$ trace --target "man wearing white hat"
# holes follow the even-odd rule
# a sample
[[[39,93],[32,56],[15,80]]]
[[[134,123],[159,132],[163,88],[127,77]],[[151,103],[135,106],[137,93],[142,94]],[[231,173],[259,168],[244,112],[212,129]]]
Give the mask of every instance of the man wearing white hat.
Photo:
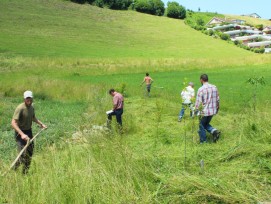
[[[32,105],[33,101],[33,93],[30,91],[25,91],[24,94],[24,103],[22,103],[18,106],[17,107],[14,113],[11,124],[15,131],[15,137],[17,144],[18,152],[20,152],[31,138],[33,137],[31,128],[32,126],[32,121],[33,121],[40,125],[41,128],[48,128],[43,123],[36,118],[34,108]],[[23,164],[23,174],[27,173],[28,169],[29,169],[34,148],[34,143],[32,142],[27,148],[26,150],[15,165],[15,170],[21,165],[19,164]]]
[[[190,117],[193,117],[194,115],[194,110],[193,110],[194,108],[191,100],[194,98],[195,94],[194,88],[194,84],[191,82],[189,82],[188,86],[183,89],[181,93],[182,101],[182,108],[179,114],[179,118],[178,120],[180,123],[184,115],[185,111],[185,110],[188,106],[190,109]]]

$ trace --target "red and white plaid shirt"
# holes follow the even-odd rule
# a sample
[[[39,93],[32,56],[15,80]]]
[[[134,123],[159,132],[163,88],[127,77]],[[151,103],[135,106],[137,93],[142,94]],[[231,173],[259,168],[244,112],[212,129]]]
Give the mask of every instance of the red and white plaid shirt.
[[[211,116],[216,114],[218,110],[219,106],[219,95],[218,90],[216,86],[208,83],[209,82],[205,82],[198,90],[197,95],[195,106],[195,109],[197,109],[197,111],[202,103],[203,108],[201,114],[205,116]]]

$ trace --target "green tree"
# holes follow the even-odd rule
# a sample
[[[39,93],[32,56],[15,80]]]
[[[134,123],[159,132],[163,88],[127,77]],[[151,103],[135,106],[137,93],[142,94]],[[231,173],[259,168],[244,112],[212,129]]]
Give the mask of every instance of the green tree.
[[[127,10],[130,5],[132,4],[132,0],[104,0],[104,4],[108,6],[108,8],[118,10]]]
[[[136,0],[134,6],[135,10],[139,12],[155,15],[161,16],[163,15],[165,10],[164,5],[164,3],[160,0]]]
[[[263,29],[263,24],[260,24],[255,26],[258,30],[262,31]]]
[[[171,18],[184,19],[186,16],[186,11],[185,6],[184,8],[181,4],[180,6],[179,3],[175,2],[168,2],[167,5],[167,16]]]

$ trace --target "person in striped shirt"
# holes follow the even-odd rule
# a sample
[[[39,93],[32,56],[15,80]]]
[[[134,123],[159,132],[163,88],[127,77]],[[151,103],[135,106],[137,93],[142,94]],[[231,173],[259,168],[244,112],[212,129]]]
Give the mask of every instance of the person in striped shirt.
[[[219,107],[219,94],[218,90],[216,86],[208,83],[208,75],[203,73],[200,77],[200,81],[202,85],[198,90],[196,99],[195,108],[201,116],[199,125],[199,129],[198,134],[199,132],[200,142],[201,144],[207,142],[206,134],[206,130],[213,135],[213,141],[215,142],[219,139],[220,135],[220,131],[210,125],[213,116],[218,113]]]

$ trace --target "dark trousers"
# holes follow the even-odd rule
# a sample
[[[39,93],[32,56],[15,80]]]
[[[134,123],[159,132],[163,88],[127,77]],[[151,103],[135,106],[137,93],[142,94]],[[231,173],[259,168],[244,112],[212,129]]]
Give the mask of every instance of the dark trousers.
[[[208,133],[213,133],[214,130],[217,130],[211,126],[210,123],[212,119],[213,116],[203,116],[200,121],[199,126],[199,131],[198,131],[200,139],[200,143],[206,142],[207,138],[206,137],[206,129]]]
[[[112,113],[108,114],[108,119],[111,123],[112,119],[112,116],[115,115],[116,117],[117,122],[121,127],[122,125],[122,119],[123,109],[116,109],[118,110],[114,110]]]
[[[33,154],[34,147],[34,143],[32,142],[27,148],[16,163],[15,166],[15,170],[17,170],[22,163],[23,167],[23,172],[25,175],[28,171],[30,167],[31,161]],[[20,135],[16,132],[15,133],[15,141],[16,139],[18,153],[24,148],[27,143],[27,141],[23,140]],[[33,137],[31,128],[30,130],[21,130],[25,133],[31,140]]]

